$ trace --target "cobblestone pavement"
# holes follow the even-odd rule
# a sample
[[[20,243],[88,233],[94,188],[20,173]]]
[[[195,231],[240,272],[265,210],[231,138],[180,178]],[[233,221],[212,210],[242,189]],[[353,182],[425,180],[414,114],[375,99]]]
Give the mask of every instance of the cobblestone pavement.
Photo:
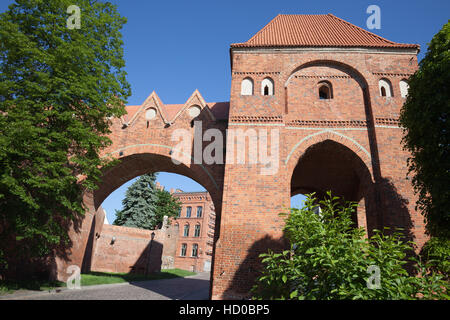
[[[23,292],[0,297],[0,299],[27,300],[185,300],[207,300],[209,293],[209,285],[210,273],[201,273],[189,277],[127,283],[103,285],[87,286],[77,289],[70,290],[65,288],[59,292],[46,293],[38,292]]]

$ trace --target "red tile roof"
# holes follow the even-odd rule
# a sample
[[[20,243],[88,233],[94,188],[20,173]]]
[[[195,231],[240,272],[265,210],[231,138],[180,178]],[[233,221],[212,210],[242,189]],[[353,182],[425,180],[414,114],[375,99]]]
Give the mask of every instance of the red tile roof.
[[[354,25],[331,14],[323,15],[282,15],[278,15],[263,28],[246,42],[232,44],[231,47],[367,47],[390,48],[421,48],[416,44],[407,44],[395,43]]]

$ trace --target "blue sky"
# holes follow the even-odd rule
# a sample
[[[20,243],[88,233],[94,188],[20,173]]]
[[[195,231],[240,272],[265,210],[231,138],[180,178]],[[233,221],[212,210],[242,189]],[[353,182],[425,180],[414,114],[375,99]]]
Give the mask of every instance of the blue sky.
[[[381,29],[371,31],[392,41],[407,43],[419,43],[422,49],[419,58],[423,57],[428,42],[449,18],[450,8],[450,1],[443,0],[415,1],[360,1],[324,0],[320,1],[284,0],[206,1],[200,0],[184,1],[114,0],[121,14],[127,17],[128,21],[123,30],[128,77],[133,92],[128,104],[141,104],[154,89],[165,103],[184,103],[194,90],[198,89],[207,102],[228,101],[231,80],[229,56],[229,44],[246,41],[278,14],[322,14],[331,13],[360,27],[367,29],[366,21],[369,16],[365,11],[370,4],[377,4],[381,10]]]
[[[368,5],[378,5],[381,10],[381,29],[371,31],[383,37],[396,42],[420,44],[419,60],[423,58],[429,41],[450,18],[450,0],[408,1],[404,0],[388,1],[325,0],[317,1],[285,0],[231,0],[225,1],[203,0],[179,1],[167,0],[163,1],[143,0],[112,0],[118,7],[119,12],[129,20],[123,30],[126,69],[132,92],[127,104],[140,105],[154,89],[164,103],[184,103],[196,88],[208,102],[229,101],[231,77],[229,55],[229,44],[246,41],[278,14],[323,14],[330,13],[367,30],[366,21],[369,16],[366,12]],[[158,181],[168,189],[177,187],[187,191],[197,191],[204,190],[201,186],[187,178],[172,174],[165,173],[159,175]],[[130,181],[112,193],[104,203],[110,222],[114,219],[114,209],[119,209],[123,195]],[[14,1],[0,0],[0,12],[4,11]]]

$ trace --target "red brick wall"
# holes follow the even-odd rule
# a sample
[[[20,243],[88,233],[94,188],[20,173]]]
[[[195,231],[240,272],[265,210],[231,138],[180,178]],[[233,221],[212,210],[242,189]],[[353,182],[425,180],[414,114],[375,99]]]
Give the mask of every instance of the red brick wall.
[[[104,211],[99,207],[96,209],[93,203],[94,199],[91,193],[85,193],[84,196],[83,201],[87,209],[83,219],[78,220],[73,223],[69,231],[69,235],[71,242],[71,248],[65,254],[57,255],[55,259],[56,269],[56,279],[62,281],[66,281],[70,274],[67,273],[67,268],[71,265],[76,265],[82,270],[84,258],[88,257],[92,259],[92,246],[88,247],[89,238],[93,239],[93,245],[95,245],[95,232],[99,230],[103,225],[104,217]],[[94,226],[93,221],[97,221]]]
[[[212,299],[238,299],[247,296],[260,267],[258,255],[269,247],[281,249],[284,245],[282,234],[283,222],[278,213],[287,210],[296,181],[292,181],[293,177],[302,181],[296,186],[304,192],[323,191],[327,185],[330,189],[340,190],[339,180],[332,180],[343,172],[348,172],[354,189],[351,194],[364,207],[357,210],[362,214],[366,213],[367,217],[358,217],[359,224],[377,227],[387,226],[406,227],[420,248],[425,239],[420,215],[414,210],[415,197],[410,181],[406,180],[406,160],[408,156],[400,144],[402,133],[396,120],[404,100],[400,96],[398,82],[413,73],[417,68],[417,61],[415,52],[360,51],[338,50],[332,52],[307,50],[288,51],[267,49],[263,51],[232,50],[232,75],[229,128],[280,130],[280,167],[276,176],[264,176],[260,174],[260,165],[239,165],[227,163],[225,168],[224,189],[219,239],[216,244],[212,289]],[[333,100],[319,100],[317,83],[322,80],[328,80],[333,85]],[[389,78],[393,87],[393,98],[380,97],[378,83],[379,78]],[[268,75],[275,83],[275,96],[261,96],[260,83]],[[251,77],[255,84],[253,96],[240,96],[241,82],[245,77]],[[293,175],[296,166],[310,164],[311,177],[322,170],[329,175],[316,175],[316,180],[304,178],[307,172],[297,176]],[[334,155],[338,155],[344,164],[333,169]],[[228,140],[227,149],[233,147]]]
[[[167,235],[172,236],[165,228],[158,230],[147,230],[120,226],[108,225],[104,225],[101,234],[96,243],[91,271],[122,273],[134,272],[137,273],[156,272],[161,270],[162,258],[173,253],[169,243],[172,241],[176,242],[176,237],[168,238]],[[151,235],[153,231],[155,235],[153,242],[151,240]],[[112,243],[112,237],[116,237],[114,243]]]

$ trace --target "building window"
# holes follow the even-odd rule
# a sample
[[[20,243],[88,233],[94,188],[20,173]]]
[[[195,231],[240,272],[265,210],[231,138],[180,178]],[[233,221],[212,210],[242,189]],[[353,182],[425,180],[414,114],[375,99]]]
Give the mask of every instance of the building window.
[[[188,237],[189,235],[189,224],[186,224],[184,227],[184,231],[183,236]]]
[[[202,206],[198,206],[197,209],[197,217],[200,218],[202,217]]]
[[[390,81],[387,79],[381,79],[380,78],[379,83],[380,96],[388,97],[392,97],[392,87]]]
[[[187,246],[186,242],[185,244],[184,242],[181,246],[181,256],[186,256]]]
[[[192,257],[197,257],[198,255],[198,244],[193,244],[192,249]]]
[[[199,237],[200,235],[200,230],[201,226],[200,224],[196,224],[195,226],[194,233],[194,237]]]
[[[332,87],[331,83],[328,81],[321,81],[318,83],[319,89],[318,88],[319,95],[319,99],[331,99],[333,98]]]
[[[186,216],[188,218],[192,217],[191,216],[192,207],[189,206],[187,207]]]
[[[407,82],[405,81],[407,80],[401,80],[399,83],[401,96],[402,98],[406,98],[408,94],[409,86]]]
[[[241,86],[241,95],[253,95],[253,80],[250,78],[246,78],[242,81]]]
[[[178,211],[177,217],[181,217],[182,208],[181,205]]]
[[[274,94],[274,84],[272,79],[270,78],[264,78],[261,84],[261,94],[265,96],[272,95]]]

